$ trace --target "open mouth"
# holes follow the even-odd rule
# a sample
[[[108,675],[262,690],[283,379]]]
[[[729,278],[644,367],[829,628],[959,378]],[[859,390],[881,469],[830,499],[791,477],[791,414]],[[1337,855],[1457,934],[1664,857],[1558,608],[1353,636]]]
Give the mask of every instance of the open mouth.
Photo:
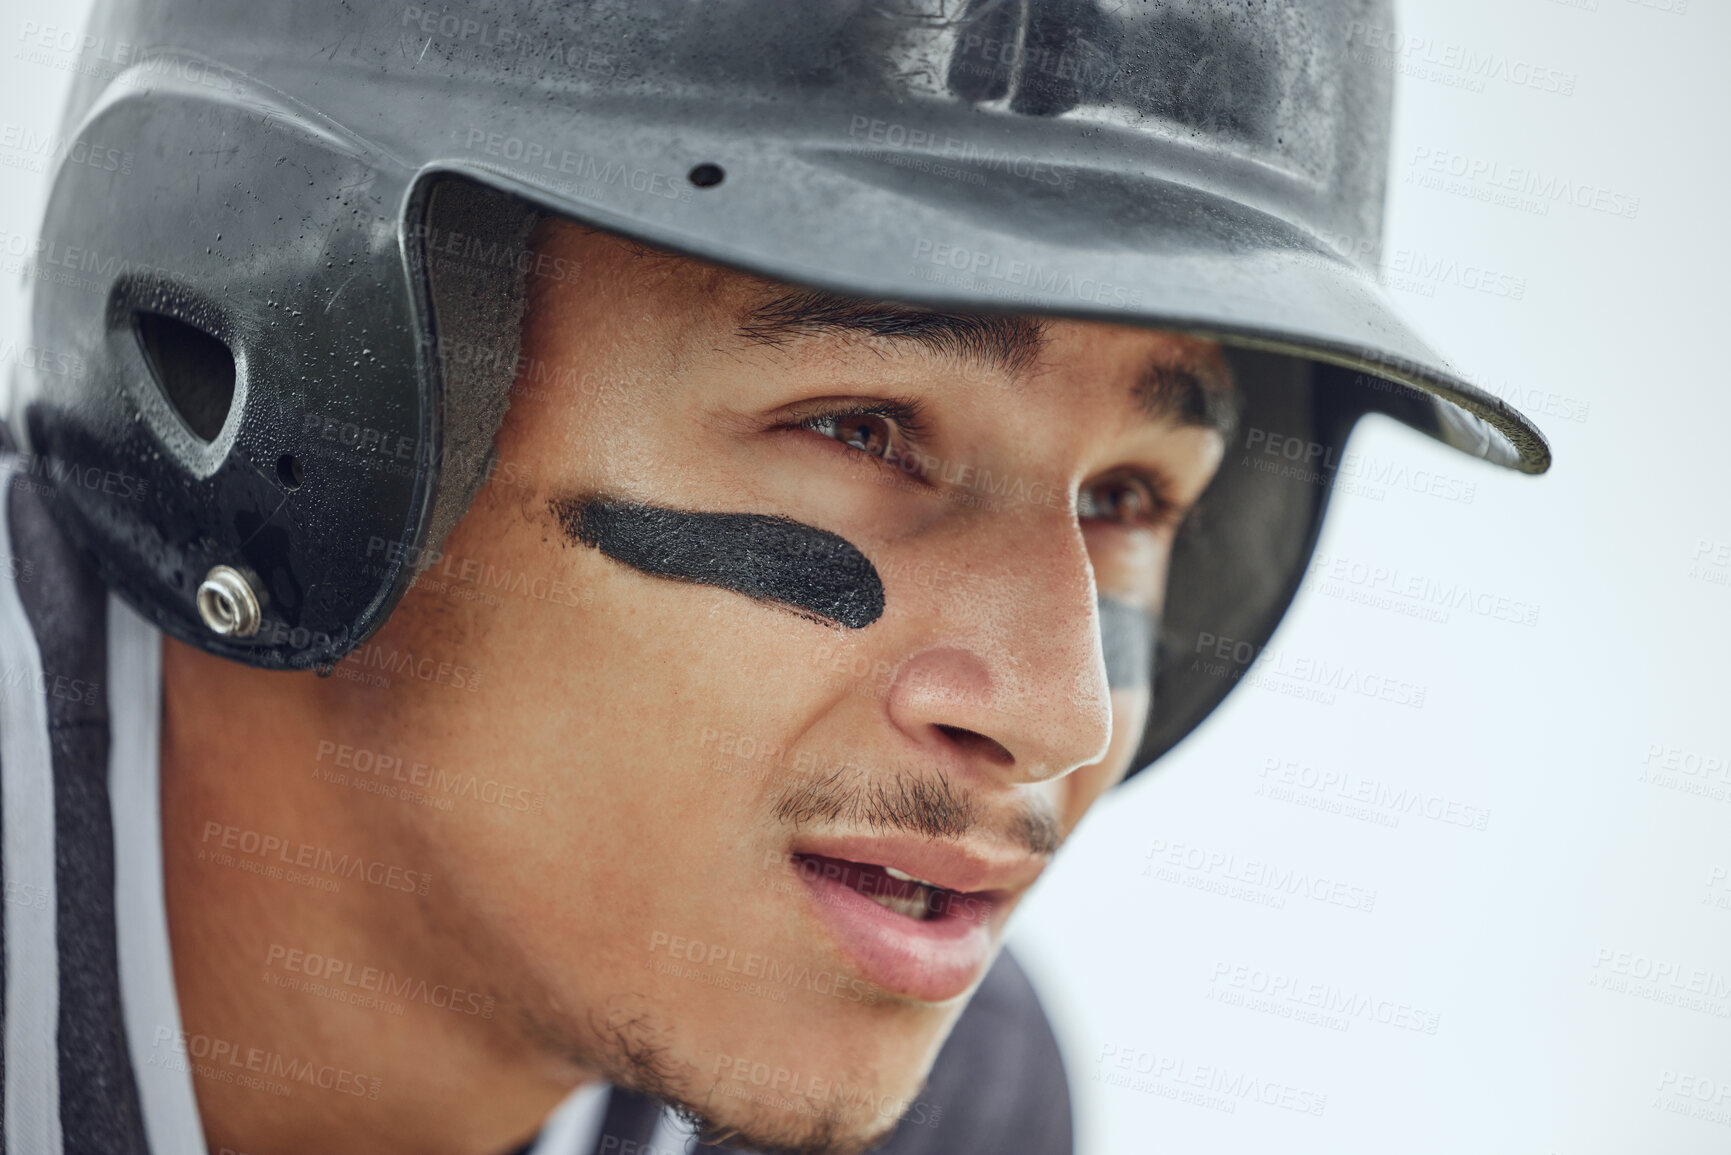
[[[990,908],[990,901],[941,887],[888,866],[806,854],[793,854],[792,864],[807,881],[826,880],[869,899],[884,908],[909,919],[923,922],[955,917],[981,921]]]
[[[1005,891],[989,890],[966,892],[946,888],[890,865],[797,851],[787,858],[812,904],[808,909],[852,961],[858,974],[888,993],[936,1003],[961,995],[985,972],[1004,912],[999,905],[1007,896]],[[843,852],[860,855],[898,852],[866,840]]]

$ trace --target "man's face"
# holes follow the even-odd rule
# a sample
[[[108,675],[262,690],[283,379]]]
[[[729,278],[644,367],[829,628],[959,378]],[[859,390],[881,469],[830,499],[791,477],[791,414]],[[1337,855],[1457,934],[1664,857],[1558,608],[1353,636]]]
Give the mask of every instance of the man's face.
[[[353,728],[440,767],[480,771],[546,799],[539,815],[495,805],[402,818],[449,898],[432,915],[499,994],[509,1045],[665,1095],[760,1144],[854,1146],[885,1133],[917,1094],[939,1046],[998,948],[1006,918],[1087,808],[1126,771],[1150,706],[1145,622],[1158,609],[1175,525],[1212,477],[1223,445],[1205,415],[1228,387],[1218,349],[1198,339],[1096,323],[944,317],[811,295],[553,223],[535,243],[583,270],[577,281],[532,281],[519,372],[491,481],[374,644],[460,662],[480,676],[473,693],[410,678],[385,691],[332,680],[331,697]]]

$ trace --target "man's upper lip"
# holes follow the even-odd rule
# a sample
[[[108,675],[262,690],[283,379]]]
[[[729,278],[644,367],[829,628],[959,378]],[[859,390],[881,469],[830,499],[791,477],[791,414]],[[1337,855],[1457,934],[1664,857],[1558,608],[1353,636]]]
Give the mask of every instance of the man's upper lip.
[[[997,892],[1006,898],[1031,886],[1049,859],[1003,843],[972,841],[954,843],[911,836],[855,835],[813,835],[797,838],[790,853],[834,858],[857,863],[892,867],[919,880],[959,893]]]

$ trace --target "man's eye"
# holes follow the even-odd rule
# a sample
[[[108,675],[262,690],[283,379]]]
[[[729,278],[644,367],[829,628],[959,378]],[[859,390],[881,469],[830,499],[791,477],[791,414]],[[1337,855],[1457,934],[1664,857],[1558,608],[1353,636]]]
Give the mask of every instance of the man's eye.
[[[1115,476],[1098,480],[1083,487],[1078,497],[1078,515],[1083,518],[1130,526],[1158,526],[1172,519],[1171,505],[1161,497],[1153,485],[1136,476]]]
[[[893,425],[885,418],[875,414],[851,414],[847,415],[820,415],[801,422],[804,426],[853,448],[875,457],[886,458],[890,455],[894,434]]]

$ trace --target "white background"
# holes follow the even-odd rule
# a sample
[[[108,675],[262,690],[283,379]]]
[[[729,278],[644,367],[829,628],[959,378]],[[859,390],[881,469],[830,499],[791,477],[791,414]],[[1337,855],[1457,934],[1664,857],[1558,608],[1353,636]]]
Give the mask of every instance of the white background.
[[[1708,756],[1730,763],[1731,593],[1720,543],[1731,543],[1731,396],[1726,373],[1728,216],[1731,4],[1690,0],[1682,13],[1622,0],[1413,0],[1404,4],[1384,264],[1464,270],[1388,276],[1405,314],[1470,376],[1534,414],[1555,448],[1556,466],[1539,480],[1477,465],[1389,422],[1361,428],[1352,449],[1475,484],[1471,504],[1389,486],[1383,498],[1337,496],[1319,549],[1351,574],[1366,566],[1539,607],[1537,625],[1522,626],[1458,608],[1441,624],[1340,597],[1385,587],[1312,580],[1272,645],[1427,687],[1422,710],[1340,692],[1331,706],[1242,686],[1191,741],[1092,814],[1020,918],[1012,940],[1046,994],[1071,1062],[1083,1152],[1593,1155],[1731,1152],[1731,889],[1721,880],[1731,866],[1731,772],[1700,773]],[[1259,793],[1269,761],[1347,777],[1491,811],[1483,832],[1406,812],[1394,828]],[[1407,180],[1446,152],[1640,199],[1634,219],[1550,201],[1544,215]],[[1251,861],[1377,892],[1370,913],[1289,894],[1280,910],[1193,885],[1253,873]],[[1328,1097],[1320,1117],[1216,1092],[1236,1109],[1166,1097],[1237,1076]],[[1340,1030],[1221,1000],[1285,980],[1285,989],[1359,1008]],[[1467,52],[1577,77],[1570,96],[1472,75],[1446,64]],[[1156,840],[1200,867],[1171,882],[1141,874]],[[1525,282],[1520,300],[1462,286],[1469,266]],[[1402,1006],[1437,1016],[1434,1036],[1380,1021]],[[1699,772],[1656,784],[1669,748]],[[1690,983],[1719,991],[1694,1010],[1648,996],[1690,997]],[[1141,1070],[1167,1073],[1125,1088],[1093,1077]],[[1719,1123],[1667,1110],[1691,1103],[1719,1110]],[[1634,978],[1669,963],[1683,986]]]
[[[1292,697],[1290,680],[1245,687],[1162,766],[1100,805],[1020,915],[1011,938],[1046,996],[1071,1063],[1082,1152],[1474,1153],[1536,1155],[1731,1151],[1731,783],[1731,730],[1725,709],[1731,612],[1730,390],[1726,387],[1727,306],[1731,7],[1718,0],[1415,0],[1399,4],[1402,40],[1382,41],[1399,73],[1385,249],[1394,296],[1422,332],[1473,378],[1538,417],[1558,462],[1542,480],[1486,468],[1390,423],[1366,424],[1352,450],[1446,476],[1467,502],[1391,484],[1336,498],[1320,552],[1343,578],[1315,575],[1274,642],[1278,650],[1425,687],[1422,709],[1337,690],[1332,704]],[[9,0],[0,27],[0,126],[52,131],[70,74],[13,59],[25,21],[80,27],[86,4]],[[22,152],[0,150],[0,234],[35,234],[46,189]],[[1632,218],[1530,193],[1517,205],[1486,200],[1513,168],[1611,204],[1640,203]],[[0,286],[0,373],[22,345],[23,281],[11,271]],[[1390,586],[1470,589],[1473,603],[1428,621]],[[1362,907],[1330,903],[1276,881],[1297,875]],[[1529,626],[1476,611],[1499,601],[1538,615]],[[1472,162],[1497,166],[1490,177],[1449,177]],[[1442,188],[1414,180],[1440,157]],[[1340,791],[1372,793],[1355,816]],[[1304,1022],[1308,999],[1337,1022]],[[1449,822],[1488,810],[1483,830]]]

